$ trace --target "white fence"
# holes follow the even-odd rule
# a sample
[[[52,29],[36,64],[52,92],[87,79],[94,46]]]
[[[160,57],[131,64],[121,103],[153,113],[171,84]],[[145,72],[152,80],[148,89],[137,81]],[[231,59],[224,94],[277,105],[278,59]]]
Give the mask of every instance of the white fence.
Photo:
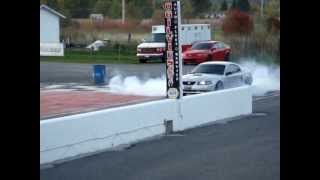
[[[90,153],[114,147],[118,145],[125,144],[165,133],[164,120],[172,120],[174,130],[182,130],[194,127],[221,119],[233,117],[252,113],[252,96],[250,87],[241,87],[233,89],[185,97],[181,101],[169,99],[109,109],[87,113],[40,121],[40,164],[50,163],[59,160],[72,157],[83,154]]]

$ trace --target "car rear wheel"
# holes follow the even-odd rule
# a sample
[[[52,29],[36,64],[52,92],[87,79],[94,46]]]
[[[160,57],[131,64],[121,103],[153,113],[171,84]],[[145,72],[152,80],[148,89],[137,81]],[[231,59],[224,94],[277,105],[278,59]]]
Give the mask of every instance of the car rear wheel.
[[[224,86],[222,82],[221,81],[217,82],[217,83],[215,87],[216,92],[217,90],[221,90],[224,89]]]
[[[161,62],[164,63],[165,63],[165,57],[163,57],[165,56],[161,57]]]
[[[144,59],[139,59],[139,62],[142,63],[146,63],[146,60]]]
[[[247,77],[244,82],[245,82],[246,85],[251,85],[252,83],[252,77]]]
[[[230,61],[230,54],[228,54],[230,53],[226,54],[224,60],[226,61]]]

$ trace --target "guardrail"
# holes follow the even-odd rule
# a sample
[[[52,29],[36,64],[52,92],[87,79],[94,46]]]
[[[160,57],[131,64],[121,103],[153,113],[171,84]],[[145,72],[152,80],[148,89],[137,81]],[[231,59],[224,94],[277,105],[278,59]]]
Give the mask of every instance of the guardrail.
[[[167,99],[115,108],[86,113],[40,121],[40,164],[45,164],[50,163],[64,159],[75,157],[80,155],[92,153],[114,147],[119,145],[126,144],[141,140],[150,137],[163,134],[166,132],[165,122],[168,120],[172,121],[173,131],[182,130],[195,127],[200,125],[218,120],[252,113],[252,96],[250,86],[231,89],[186,97],[180,100]]]

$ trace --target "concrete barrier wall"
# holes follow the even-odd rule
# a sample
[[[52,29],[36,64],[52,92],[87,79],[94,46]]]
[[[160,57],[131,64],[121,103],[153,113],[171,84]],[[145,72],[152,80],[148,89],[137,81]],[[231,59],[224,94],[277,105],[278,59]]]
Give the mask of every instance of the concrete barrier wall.
[[[85,153],[93,152],[139,140],[145,138],[161,134],[166,131],[165,130],[163,123],[165,119],[175,119],[176,114],[176,104],[174,100],[162,100],[130,106],[116,108],[93,112],[59,118],[48,120],[40,121],[40,164],[47,163],[62,159],[71,157]]]
[[[99,151],[119,145],[141,140],[145,138],[165,133],[164,120],[173,120],[173,126],[174,130],[182,130],[194,127],[217,120],[252,113],[252,96],[250,87],[241,87],[227,90],[185,97],[181,100],[163,100],[116,108],[52,119],[48,120],[40,121],[40,164],[50,163],[59,160],[83,154]]]
[[[246,86],[247,87],[242,87],[220,91],[213,92],[191,96],[187,96],[183,98],[180,102],[182,119],[181,118],[174,122],[174,130],[183,130],[219,120],[223,119],[252,113],[252,95],[250,87]]]

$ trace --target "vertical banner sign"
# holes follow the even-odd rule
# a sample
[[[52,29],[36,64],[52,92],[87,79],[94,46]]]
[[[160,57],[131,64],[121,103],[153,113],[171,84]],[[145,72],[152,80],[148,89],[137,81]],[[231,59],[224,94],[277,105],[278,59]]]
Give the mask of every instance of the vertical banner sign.
[[[165,1],[164,4],[165,29],[166,37],[166,51],[165,55],[166,63],[167,88],[167,98],[175,99],[179,99],[182,93],[181,90],[181,76],[182,72],[181,63],[181,48],[179,40],[180,22],[180,1],[172,0],[170,1]]]

